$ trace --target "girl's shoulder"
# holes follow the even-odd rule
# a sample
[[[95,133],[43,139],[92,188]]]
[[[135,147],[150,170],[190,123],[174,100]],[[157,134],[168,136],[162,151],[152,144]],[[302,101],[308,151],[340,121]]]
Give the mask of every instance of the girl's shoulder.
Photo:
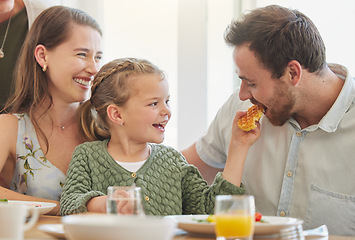
[[[85,142],[80,144],[75,148],[80,149],[94,149],[92,148],[96,149],[98,148],[100,149],[104,149],[107,145],[107,141],[109,140],[99,140],[95,141]]]
[[[152,151],[153,152],[157,152],[155,153],[159,152],[170,153],[177,155],[181,155],[182,157],[182,155],[179,151],[174,148],[173,147],[162,144],[149,143],[150,147],[151,145]]]
[[[152,153],[154,156],[155,157],[159,158],[163,158],[166,160],[171,160],[178,161],[182,163],[186,163],[187,164],[185,157],[183,156],[181,152],[170,146],[167,146],[163,144],[154,144],[150,143],[151,149],[152,149]]]

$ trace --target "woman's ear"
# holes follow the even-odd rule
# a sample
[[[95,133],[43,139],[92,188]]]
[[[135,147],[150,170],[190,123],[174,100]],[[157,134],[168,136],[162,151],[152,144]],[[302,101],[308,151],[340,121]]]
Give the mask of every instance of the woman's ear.
[[[286,70],[289,75],[290,81],[292,85],[296,85],[299,81],[301,79],[302,73],[302,67],[298,61],[294,60],[291,60],[287,65],[287,66]]]
[[[107,115],[110,121],[117,125],[121,125],[121,127],[124,123],[123,116],[122,118],[121,112],[121,108],[113,104],[110,104],[107,108]]]
[[[45,46],[41,44],[40,44],[36,46],[35,51],[35,58],[37,62],[42,68],[46,69],[47,65],[47,57],[46,59],[47,54],[47,50]]]

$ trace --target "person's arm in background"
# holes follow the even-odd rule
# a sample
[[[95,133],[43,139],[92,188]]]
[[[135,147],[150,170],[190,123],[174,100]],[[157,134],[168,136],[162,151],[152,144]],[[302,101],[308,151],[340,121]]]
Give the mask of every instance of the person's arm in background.
[[[188,163],[193,165],[197,167],[204,179],[210,184],[212,183],[215,177],[218,172],[223,171],[223,169],[217,168],[210,166],[204,162],[202,161],[197,152],[195,143],[189,147],[181,151],[181,152],[186,159]]]

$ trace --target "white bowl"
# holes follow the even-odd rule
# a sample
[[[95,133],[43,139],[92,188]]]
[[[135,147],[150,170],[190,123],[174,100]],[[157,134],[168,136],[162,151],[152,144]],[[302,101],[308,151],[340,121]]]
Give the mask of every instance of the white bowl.
[[[176,223],[170,219],[161,217],[147,216],[146,217],[102,214],[78,214],[76,215],[63,216],[62,221],[66,237],[70,240],[109,240],[113,239],[118,240],[168,240],[172,239],[176,227]]]

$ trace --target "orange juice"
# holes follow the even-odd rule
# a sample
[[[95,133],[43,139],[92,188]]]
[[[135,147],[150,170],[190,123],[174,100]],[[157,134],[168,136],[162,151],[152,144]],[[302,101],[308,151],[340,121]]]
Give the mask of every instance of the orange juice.
[[[254,224],[254,220],[252,216],[246,215],[230,215],[227,214],[223,215],[214,215],[215,223],[216,237],[222,236],[226,238],[233,237],[248,237],[253,234]]]

